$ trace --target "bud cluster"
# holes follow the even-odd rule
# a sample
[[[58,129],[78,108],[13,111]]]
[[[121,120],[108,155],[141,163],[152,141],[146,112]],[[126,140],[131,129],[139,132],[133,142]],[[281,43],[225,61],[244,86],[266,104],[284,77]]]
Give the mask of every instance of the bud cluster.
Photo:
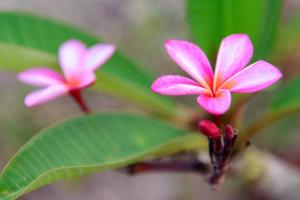
[[[230,156],[233,150],[233,147],[237,137],[237,134],[235,130],[232,126],[228,124],[222,129],[217,126],[214,122],[207,120],[201,120],[198,124],[199,131],[207,137],[209,142],[209,153],[212,165],[213,165],[214,169],[213,175],[211,176],[210,181],[211,184],[219,184],[222,180],[225,174],[228,169],[228,165],[230,161]]]

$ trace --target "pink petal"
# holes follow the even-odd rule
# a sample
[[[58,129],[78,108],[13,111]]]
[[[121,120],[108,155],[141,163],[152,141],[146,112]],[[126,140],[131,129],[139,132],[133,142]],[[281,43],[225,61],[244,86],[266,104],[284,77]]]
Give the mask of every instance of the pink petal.
[[[62,95],[67,93],[68,92],[68,88],[65,85],[61,84],[56,84],[43,89],[32,92],[28,94],[25,98],[25,105],[29,107],[34,106],[39,104],[44,103]]]
[[[34,68],[28,69],[18,74],[17,78],[21,81],[31,85],[38,86],[47,86],[55,84],[63,83],[64,81],[63,77],[60,74],[53,70],[48,68],[42,67],[38,67]]]
[[[187,95],[200,94],[206,92],[206,89],[202,87],[196,82],[192,80],[182,76],[174,75],[165,75],[167,76],[162,76],[155,80],[152,85],[151,89],[153,92],[165,95]]]
[[[69,79],[67,83],[68,86],[70,90],[77,89],[85,88],[91,85],[91,84],[95,82],[96,78],[95,73],[93,71],[85,70],[87,71],[83,71],[79,76],[74,76]]]
[[[84,67],[87,69],[95,70],[103,64],[111,57],[115,50],[115,46],[110,44],[97,44],[88,49],[88,50],[86,53],[84,63]]]
[[[86,87],[90,85],[94,82],[95,82],[96,78],[95,73],[90,71],[86,71],[86,72],[82,74],[81,78],[81,82],[80,86],[82,87]]]
[[[168,53],[171,58],[186,72],[197,81],[204,87],[209,89],[212,83],[213,75],[211,67],[209,61],[203,51],[196,45],[190,42],[181,40],[169,40],[165,42],[165,46]]]
[[[241,71],[236,74],[231,78],[227,81],[224,84],[221,88],[227,89],[231,91],[231,92],[244,93],[248,93],[258,91],[263,89],[271,85],[281,78],[282,75],[280,71],[275,67],[269,63],[268,63],[264,61],[257,61],[257,62],[247,67]]]
[[[227,90],[219,90],[216,96],[217,97],[213,97],[208,95],[200,95],[197,99],[198,104],[202,107],[207,111],[215,115],[219,115],[223,114],[229,109],[231,102],[231,95],[229,91]]]
[[[216,91],[219,86],[225,81],[233,75],[238,72],[247,65],[251,58],[253,53],[253,46],[251,42],[249,37],[245,34],[234,34],[230,35],[223,39],[218,53],[215,71],[214,78],[214,91]]]
[[[59,50],[59,62],[61,66],[65,76],[67,80],[73,76],[79,74],[84,70],[82,66],[83,64],[83,60],[86,52],[86,48],[84,44],[77,40],[71,39],[73,40],[69,40],[63,44],[62,45]]]

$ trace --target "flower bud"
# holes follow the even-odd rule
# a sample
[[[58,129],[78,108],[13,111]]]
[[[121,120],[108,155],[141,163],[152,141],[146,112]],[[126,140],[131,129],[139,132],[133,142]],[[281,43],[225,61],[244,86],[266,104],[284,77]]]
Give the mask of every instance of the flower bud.
[[[217,139],[215,138],[220,138],[221,134],[220,130],[214,122],[207,120],[202,120],[198,122],[198,127],[202,134],[203,134],[210,138]]]
[[[225,144],[225,148],[227,151],[231,151],[235,142],[235,141],[237,137],[237,136],[236,132],[232,126],[228,124],[227,126],[226,124],[225,131],[225,135],[224,140]]]
[[[225,130],[225,137],[229,139],[233,139],[235,136],[236,135],[235,132],[234,128],[230,125],[228,125],[230,124],[226,125]]]

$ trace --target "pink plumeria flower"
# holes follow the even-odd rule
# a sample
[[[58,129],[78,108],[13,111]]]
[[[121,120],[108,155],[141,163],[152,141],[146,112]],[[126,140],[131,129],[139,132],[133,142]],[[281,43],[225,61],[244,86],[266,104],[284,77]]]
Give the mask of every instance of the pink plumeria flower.
[[[253,52],[253,46],[249,38],[246,34],[233,34],[224,38],[221,43],[218,54],[214,74],[208,59],[202,50],[196,45],[190,42],[181,40],[169,40],[165,42],[166,49],[169,55],[185,72],[191,76],[194,80],[178,75],[168,75],[162,76],[155,80],[151,88],[154,92],[165,95],[199,95],[197,99],[198,104],[207,111],[215,115],[219,115],[223,114],[229,109],[231,102],[231,93],[249,93],[261,90],[271,85],[281,78],[282,74],[278,69],[269,63],[261,60],[254,63],[246,67],[252,56]]]
[[[58,60],[63,72],[64,76],[49,68],[43,67],[35,67],[24,71],[18,74],[18,79],[21,81],[34,86],[42,87],[42,89],[29,93],[25,98],[25,104],[29,107],[43,103],[73,91],[78,91],[91,85],[96,79],[94,71],[109,59],[115,51],[115,47],[110,44],[97,44],[89,48],[88,48],[80,41],[74,39],[64,42],[59,49],[59,53]]]

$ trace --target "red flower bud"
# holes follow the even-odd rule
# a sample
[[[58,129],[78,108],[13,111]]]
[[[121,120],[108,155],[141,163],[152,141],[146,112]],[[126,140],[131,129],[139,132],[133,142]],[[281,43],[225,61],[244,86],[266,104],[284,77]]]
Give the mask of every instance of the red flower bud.
[[[227,126],[226,124],[225,131],[225,137],[229,139],[233,139],[235,135],[235,131],[233,127],[232,126],[228,124]]]
[[[234,129],[231,125],[227,124],[229,125],[226,125],[225,130],[225,139],[224,137],[225,146],[224,148],[229,152],[231,151],[233,147],[237,137],[237,135]]]
[[[221,134],[220,130],[214,122],[207,120],[202,120],[198,122],[198,127],[202,134],[206,135],[207,137],[214,138],[218,138],[222,135]]]

